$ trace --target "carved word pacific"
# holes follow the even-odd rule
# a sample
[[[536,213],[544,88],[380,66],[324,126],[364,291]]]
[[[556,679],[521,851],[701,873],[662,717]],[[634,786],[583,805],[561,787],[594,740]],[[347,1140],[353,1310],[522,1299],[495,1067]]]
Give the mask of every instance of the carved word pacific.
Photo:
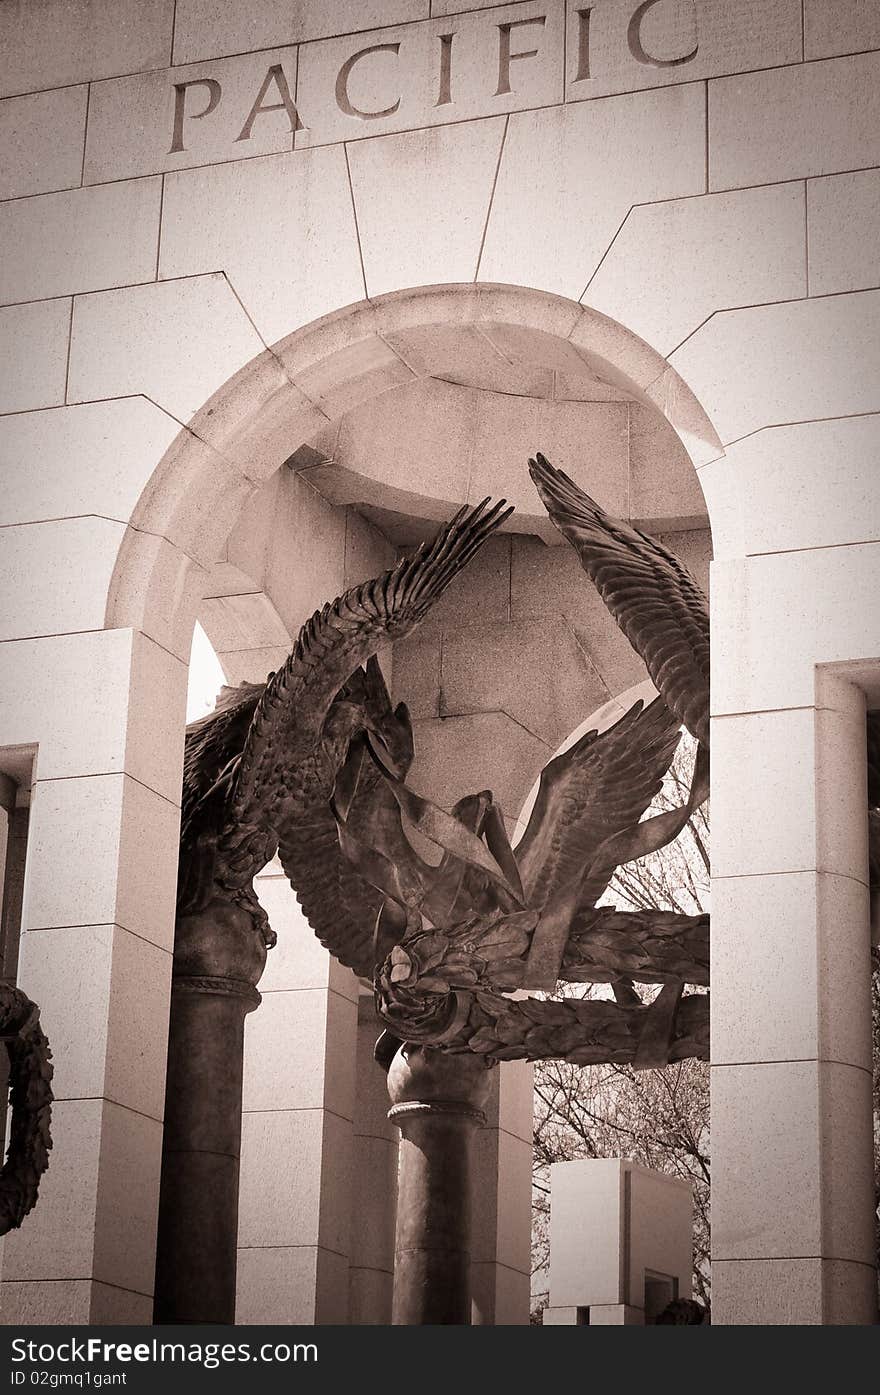
[[[567,75],[573,96],[590,95],[574,89],[595,79],[592,34],[594,5],[574,11],[573,49],[569,74],[563,75],[562,19],[550,10],[499,21],[492,15],[510,13],[509,9],[480,15],[450,16],[445,23],[409,26],[405,34],[391,30],[318,45],[299,46],[300,83],[298,95],[293,61],[269,61],[248,109],[242,106],[236,143],[250,141],[257,123],[271,113],[285,113],[292,137],[299,131],[321,142],[328,118],[335,124],[340,116],[361,123],[387,122],[407,107],[417,125],[475,115],[472,82],[466,95],[466,110],[456,110],[465,94],[459,88],[460,74],[477,66],[485,75],[481,114],[518,107],[547,105],[548,85],[556,92]],[[173,83],[173,110],[169,154],[185,152],[193,123],[208,120],[226,100],[221,79],[208,73]],[[662,0],[644,0],[631,14],[622,39],[631,60],[643,68],[668,69],[688,64],[697,56],[700,41],[687,42],[676,56],[654,53],[645,34],[646,18]],[[302,81],[306,52],[322,50],[320,69],[324,81],[318,86]],[[697,12],[694,4],[692,28],[696,34]],[[509,99],[502,106],[492,99]]]

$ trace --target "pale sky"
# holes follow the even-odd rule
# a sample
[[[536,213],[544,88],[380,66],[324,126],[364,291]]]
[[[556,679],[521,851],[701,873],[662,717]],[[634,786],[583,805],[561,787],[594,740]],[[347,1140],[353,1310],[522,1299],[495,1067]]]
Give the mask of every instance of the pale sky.
[[[208,638],[200,624],[195,622],[189,670],[186,719],[188,723],[212,711],[218,691],[225,681],[223,671]]]

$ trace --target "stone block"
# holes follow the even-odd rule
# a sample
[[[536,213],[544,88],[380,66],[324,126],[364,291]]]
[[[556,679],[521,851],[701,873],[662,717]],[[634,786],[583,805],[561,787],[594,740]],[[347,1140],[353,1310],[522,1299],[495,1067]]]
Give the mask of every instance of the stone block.
[[[94,1283],[91,1287],[90,1321],[94,1324],[112,1326],[151,1326],[153,1315],[153,1292],[143,1294],[103,1283]]]
[[[61,405],[65,400],[65,393],[71,310],[70,299],[56,299],[6,307],[0,310],[0,413],[14,413]]]
[[[633,207],[591,282],[583,299],[599,311],[619,321],[663,353],[668,355],[712,314],[722,309],[774,300],[797,299],[805,294],[804,241],[804,190],[800,182]]]
[[[814,715],[811,709],[716,718],[713,736],[713,759],[717,792],[713,800],[713,873],[718,877],[814,870],[816,862],[815,821],[804,817],[804,812],[814,807]],[[774,809],[773,823],[769,824],[764,811]]]
[[[410,786],[447,810],[464,795],[491,789],[504,814],[515,817],[552,751],[545,744],[504,713],[490,712],[414,723],[416,755],[409,779]]]
[[[463,386],[535,397],[553,397],[553,369],[545,363],[547,355],[538,356],[538,346],[532,343],[529,350],[522,348],[516,354],[512,352],[507,331],[516,328],[511,326],[446,324],[425,324],[382,336],[420,378],[428,376]],[[568,348],[549,336],[540,336],[550,344]],[[581,373],[587,372],[581,360]]]
[[[0,1285],[4,1321],[11,1324],[30,1325],[86,1325],[93,1323],[110,1326],[150,1325],[152,1320],[153,1299],[151,1294],[142,1294],[87,1280],[44,1280],[35,1282],[8,1281]]]
[[[394,1260],[395,1207],[397,1164],[397,1141],[356,1135],[354,1143],[354,1166],[353,1170],[351,1264],[392,1275]]]
[[[514,537],[497,534],[490,538],[464,570],[451,583],[418,630],[417,638],[442,631],[452,634],[464,624],[496,625],[510,620],[510,584],[511,550],[518,540]]]
[[[804,0],[804,55],[807,60],[880,48],[880,14],[871,0]]]
[[[82,182],[92,184],[292,150],[295,117],[286,105],[296,88],[296,49],[282,48],[204,64],[146,72],[92,85]],[[252,112],[259,99],[261,110]],[[265,82],[268,90],[260,96]]]
[[[225,652],[219,656],[225,680],[231,686],[237,685],[243,682],[265,682],[271,673],[277,670],[285,661],[289,653],[290,645],[285,646],[272,646]]]
[[[394,696],[396,700],[405,702],[412,718],[417,719],[439,717],[441,692],[441,637],[439,633],[424,635],[418,633],[395,643],[395,657]]]
[[[873,1103],[870,1071],[864,1066],[858,1070],[835,1060],[820,1063],[820,1096],[823,1115],[820,1142],[824,1179],[822,1217],[822,1255],[838,1260],[847,1260],[872,1268],[877,1263],[872,1222],[876,1212],[873,1167]]]
[[[502,1062],[498,1070],[499,1079],[498,1124],[501,1129],[519,1139],[526,1141],[531,1145],[533,1137],[534,1096],[534,1066],[528,1062]]]
[[[332,420],[390,390],[412,382],[413,372],[386,343],[376,336],[367,336],[304,366],[289,346],[290,338],[277,347],[278,357],[299,388],[328,419]]]
[[[290,457],[292,447],[310,439],[327,424],[327,417],[304,393],[290,382],[274,351],[265,349],[222,385],[203,405],[189,424],[193,433],[239,467],[244,475],[260,484],[266,483]]]
[[[135,1292],[152,1294],[154,1284],[157,1222],[161,1162],[162,1128],[159,1122],[107,1101],[103,1107],[97,1201],[98,1210],[94,1238],[94,1272],[97,1279]]]
[[[812,1256],[873,1263],[870,1220],[872,1208],[870,1170],[870,1081],[865,1071],[836,1063],[790,1061],[773,1064],[722,1066],[713,1069],[713,1233],[715,1261]]]
[[[338,148],[284,154],[167,175],[162,218],[161,278],[170,278],[224,270],[266,342],[271,344],[333,309],[364,298],[364,284],[344,151]]]
[[[239,1247],[238,1254],[236,1323],[242,1325],[274,1323],[312,1325],[315,1320],[315,1292],[317,1257],[317,1247],[308,1245],[286,1246]]]
[[[699,399],[726,445],[766,426],[877,411],[880,406],[880,339],[877,335],[877,316],[880,309],[880,292],[874,291],[722,312],[714,316],[671,356],[671,363]]]
[[[504,119],[497,117],[441,128],[429,129],[353,143],[348,155],[367,294],[372,297],[405,285],[474,281],[504,132]],[[454,200],[448,195],[455,188]]]
[[[588,663],[596,672],[609,695],[615,695],[642,681],[646,675],[643,664],[608,612],[598,593],[583,571],[576,553],[569,546],[548,548],[535,539],[515,537],[512,557],[511,610],[513,621],[542,620],[544,626],[558,629],[561,623],[571,629]],[[591,710],[585,701],[583,716]]]
[[[41,1181],[39,1206],[26,1217],[20,1230],[11,1233],[4,1245],[4,1281],[20,1281],[81,1279],[93,1274],[94,1235],[100,1155],[100,1130],[104,1104],[102,1100],[56,1100],[53,1106],[52,1128],[53,1146],[50,1167]]]
[[[370,1325],[389,1326],[391,1322],[393,1287],[393,1275],[389,1272],[349,1265],[349,1325]]]
[[[144,637],[119,629],[23,641],[8,649],[9,670],[0,699],[4,737],[9,744],[28,745],[39,741],[37,777],[46,781],[72,776],[127,772],[174,803],[180,802],[182,747],[181,720],[186,677],[184,665]],[[140,691],[163,690],[172,700],[167,703],[138,704],[129,712],[131,683]],[[47,684],[46,673],[53,673],[53,684]]]
[[[880,520],[880,481],[875,466],[880,440],[880,416],[874,415],[846,419],[803,423],[757,433],[728,448],[725,458],[702,468],[699,476],[712,507],[713,526],[716,532],[716,556],[754,554],[855,543],[880,535],[880,526],[872,527],[871,520]]]
[[[867,170],[807,181],[809,283],[811,295],[822,295],[876,287],[880,278],[880,256],[874,232],[880,221],[880,170]]]
[[[125,530],[123,525],[104,518],[88,517],[4,528],[0,556],[0,583],[6,610],[0,624],[0,638],[9,639],[101,629],[104,623],[108,588]]]
[[[254,648],[291,648],[291,638],[277,613],[263,592],[206,598],[200,612],[200,620],[218,657],[226,652]]]
[[[22,941],[20,973],[29,995],[42,1006],[54,1060],[53,1091],[57,1100],[106,1098],[160,1122],[163,1116],[166,1042],[153,1027],[167,1015],[170,991],[171,955],[117,926],[103,925],[27,932]],[[59,995],[58,984],[64,982],[64,993]]]
[[[185,423],[217,388],[264,347],[222,275],[217,274],[80,296],[75,304],[69,374],[71,401],[142,393]]]
[[[5,54],[4,76],[0,85],[1,95],[58,87],[164,66],[170,59],[174,0],[158,0],[146,5],[139,0],[48,0],[38,6],[6,5],[0,15],[0,49]]]
[[[628,425],[625,405],[614,402],[559,403],[494,393],[478,394],[471,473],[468,491],[469,502],[475,502],[486,495],[506,498],[521,514],[536,516],[546,525],[546,515],[527,472],[527,457],[539,448],[555,465],[581,481],[587,470],[597,496],[615,513],[626,512],[628,449]]]
[[[502,6],[487,14],[462,12],[456,18],[453,41],[448,50],[448,94],[441,76],[441,36],[451,31],[447,18],[378,30],[362,40],[351,35],[304,46],[300,51],[297,99],[304,126],[296,135],[296,146],[346,141],[558,103],[562,88],[564,4],[559,0],[549,0],[538,17],[526,16],[515,6]],[[503,74],[498,25],[510,23],[510,62]],[[350,60],[364,50],[373,50],[351,65]],[[327,101],[328,93],[339,91],[336,104]]]
[[[320,943],[304,916],[289,881],[270,864],[269,869],[255,880],[255,889],[279,941],[269,954],[266,967],[259,986],[263,993],[299,989],[332,989],[356,1003],[357,999],[357,982],[352,973],[337,962]]]
[[[587,22],[580,18],[584,11],[569,7],[566,101],[584,100],[641,89],[701,80],[723,74],[802,61],[800,0],[780,0],[768,5],[762,0],[747,0],[732,7],[723,0],[702,0],[699,5],[683,3],[636,9],[630,0],[609,0],[591,8]]]
[[[675,431],[695,468],[699,469],[703,465],[723,455],[723,446],[713,423],[689,386],[674,368],[665,368],[658,377],[647,386],[641,396],[649,407],[655,407]]]
[[[447,517],[466,498],[471,444],[476,405],[475,391],[437,382],[413,383],[408,369],[397,359],[412,384],[395,390],[392,414],[388,397],[366,402],[341,421],[334,458],[340,462],[346,503],[370,502],[393,508],[398,498],[400,512],[416,512],[411,503],[416,499],[440,499],[440,517]],[[327,496],[342,501],[334,489],[334,466],[320,473],[320,483],[314,486]],[[311,480],[316,472],[308,470],[305,476]],[[443,460],[442,474],[438,467],[438,461]]]
[[[88,87],[83,85],[0,100],[0,199],[12,199],[77,186],[81,179]]]
[[[348,589],[379,576],[394,566],[397,559],[397,550],[381,532],[351,507],[346,514],[345,558],[344,567],[344,587]]]
[[[346,515],[344,509],[330,507],[306,482],[292,471],[285,470],[279,483],[274,524],[268,551],[264,585],[290,635],[295,636],[315,611],[345,591],[344,565],[345,561]]]
[[[348,1257],[327,1247],[319,1247],[318,1252],[315,1291],[315,1323],[320,1326],[343,1326],[349,1323],[348,1296]]]
[[[0,270],[0,300],[5,303],[54,297],[153,280],[158,253],[161,181],[156,178],[115,183],[92,190],[76,189],[14,200],[0,207],[0,238],[7,249]],[[127,229],[125,237],[118,236],[121,226]]]
[[[608,691],[572,631],[564,624],[551,627],[543,620],[472,626],[444,635],[441,686],[441,717],[480,712],[504,712],[554,751],[580,721],[608,697]],[[554,674],[553,683],[547,683],[547,674]]]
[[[712,1325],[772,1325],[785,1326],[871,1324],[876,1322],[876,1283],[873,1268],[844,1261],[804,1258],[780,1259],[729,1261],[713,1260]]]
[[[128,529],[123,539],[107,602],[107,624],[136,627],[188,665],[192,646],[194,621],[207,573],[180,548],[161,537],[144,534]]]
[[[849,878],[805,871],[795,874],[716,878],[713,889],[713,992],[711,1026],[713,1063],[720,1066],[819,1057],[863,1067],[870,1057],[868,1012],[855,1009],[867,989],[867,889]],[[741,988],[748,983],[747,999]]]
[[[94,513],[127,523],[154,468],[179,431],[178,423],[140,396],[9,416],[0,419],[0,476],[2,480],[2,524],[36,522]]]
[[[866,53],[717,79],[709,84],[709,189],[716,190],[829,174],[839,171],[869,167],[880,157],[880,54]]]
[[[511,117],[492,202],[480,270],[480,280],[534,286],[579,300],[632,204],[705,192],[705,112],[702,85],[687,85],[520,114]],[[532,219],[522,217],[522,188],[528,187],[531,208],[539,210],[540,237]]]
[[[56,1101],[53,1111],[53,1145],[51,1165],[41,1183],[39,1207],[5,1245],[4,1272],[6,1279],[19,1281],[80,1279],[90,1277],[148,1295],[152,1290],[155,1255],[155,1227],[161,1153],[161,1124],[107,1101]]]
[[[478,1263],[471,1266],[472,1308],[472,1324],[477,1325],[502,1326],[515,1325],[528,1325],[530,1320],[530,1276],[500,1264],[488,1264]]]
[[[497,1238],[494,1256],[498,1264],[527,1275],[530,1271],[532,1147],[532,1141],[515,1138],[502,1130],[497,1130],[497,1193],[498,1197]]]
[[[172,948],[178,843],[179,809],[124,774],[37,782],[34,788],[30,832],[29,870],[25,916],[27,929],[116,923],[164,949]]]
[[[631,403],[629,411],[629,517],[636,526],[654,532],[665,531],[671,533],[703,527],[707,524],[706,504],[698,475],[682,442],[668,421],[656,410],[639,403]]]
[[[725,648],[718,647],[712,658],[712,711],[719,714],[812,705],[814,698],[814,665],[875,655],[880,637],[874,600],[880,566],[880,548],[875,542],[852,546],[809,549],[712,564],[713,621],[736,638]]]
[[[351,1163],[351,1124],[324,1110],[276,1111],[243,1115],[239,1228],[239,1246],[244,1248],[270,1246],[307,1246],[320,1244],[341,1254],[348,1253],[349,1227],[349,1194]]]
[[[342,1118],[351,1120],[354,1104],[354,1089],[356,1005],[332,991],[317,989],[264,992],[262,1005],[246,1019],[243,1107],[247,1113],[273,1110],[329,1109]]]
[[[360,0],[355,4],[348,0],[253,0],[245,11],[229,10],[215,0],[178,0],[175,21],[174,61],[180,63],[229,54],[244,53],[277,45],[321,38],[334,34],[369,30],[380,24],[402,23],[427,18],[430,8],[427,0]]]
[[[551,1168],[551,1242],[550,1301],[554,1308],[576,1307],[594,1303],[618,1304],[623,1297],[620,1258],[620,1236],[622,1224],[623,1184],[620,1159],[592,1159],[584,1162],[555,1164]],[[602,1226],[595,1224],[600,1215]]]

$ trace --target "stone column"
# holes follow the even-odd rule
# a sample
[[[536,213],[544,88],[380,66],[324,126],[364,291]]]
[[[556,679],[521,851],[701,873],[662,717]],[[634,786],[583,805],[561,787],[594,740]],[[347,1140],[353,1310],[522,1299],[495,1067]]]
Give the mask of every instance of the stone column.
[[[235,1323],[235,1311],[244,1026],[245,1016],[261,1003],[255,986],[265,965],[266,949],[249,913],[225,902],[214,902],[205,912],[178,920],[173,967],[156,1273],[155,1323]]]
[[[236,1323],[343,1325],[348,1322],[348,1278],[358,981],[323,949],[304,917],[288,881],[275,861],[255,881],[255,888],[278,938],[260,982],[262,1007],[246,1019],[243,1091]]]
[[[17,981],[38,1006],[54,1057],[53,1147],[36,1208],[4,1242],[2,1321],[11,1324],[147,1324],[151,1321],[174,918],[186,664],[141,634],[123,629],[60,635],[10,645],[8,677],[0,693],[0,732],[8,745],[36,747]]]
[[[531,1180],[532,1176],[534,1072],[529,1061],[502,1062],[490,1075],[490,1093],[485,1107],[486,1123],[476,1134],[473,1179],[474,1194],[479,1200],[474,1218],[470,1273],[472,1325],[528,1325],[530,1316],[531,1258]]]
[[[387,1325],[391,1322],[397,1185],[398,1131],[388,1117],[387,1073],[374,1056],[375,1044],[383,1028],[376,1015],[372,994],[362,993],[358,1002],[356,1077],[352,1147],[353,1156],[351,1201],[352,1215],[349,1258],[349,1322],[353,1325]]]
[[[870,1324],[876,1321],[871,1073],[870,959],[864,694],[856,686],[821,668],[816,677],[814,706],[713,718],[712,1087],[713,1322],[717,1324]]]
[[[470,1285],[472,1140],[476,1127],[485,1123],[484,1107],[489,1093],[489,1076],[486,1064],[479,1056],[451,1056],[442,1051],[404,1045],[394,1058],[387,1078],[392,1107],[388,1115],[400,1129],[397,1218],[392,1323],[396,1325],[469,1325],[471,1318]]]

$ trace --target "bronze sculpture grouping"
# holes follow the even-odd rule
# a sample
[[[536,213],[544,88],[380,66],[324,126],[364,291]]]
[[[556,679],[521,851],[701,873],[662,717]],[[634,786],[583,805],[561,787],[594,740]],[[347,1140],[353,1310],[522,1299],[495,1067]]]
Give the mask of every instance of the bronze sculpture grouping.
[[[490,793],[467,796],[450,814],[407,789],[413,738],[405,706],[393,710],[374,653],[381,639],[408,632],[510,510],[458,514],[431,549],[333,603],[305,627],[287,665],[262,689],[251,684],[226,695],[217,712],[192,728],[187,740],[178,904],[180,951],[192,935],[193,918],[243,913],[259,941],[258,962],[273,937],[252,890],[252,878],[276,851],[313,928],[332,954],[375,984],[380,1016],[399,1037],[504,1059],[561,1054],[572,1060],[632,1060],[641,1065],[707,1053],[709,1005],[702,994],[679,1002],[684,984],[708,985],[707,918],[617,911],[596,905],[618,864],[670,842],[707,792],[708,618],[705,598],[677,559],[655,541],[607,515],[539,454],[529,468],[552,519],[574,546],[611,612],[643,659],[661,694],[644,712],[640,704],[606,732],[589,734],[547,766],[527,831],[514,853]],[[684,723],[700,741],[691,799],[679,811],[643,819],[672,759]],[[558,979],[611,982],[617,1002],[514,1003],[503,995],[518,987],[551,990]],[[408,821],[443,850],[439,868],[422,861],[405,835]],[[656,1003],[646,1006],[634,991],[633,981],[664,985]],[[195,976],[184,952],[178,979]]]

